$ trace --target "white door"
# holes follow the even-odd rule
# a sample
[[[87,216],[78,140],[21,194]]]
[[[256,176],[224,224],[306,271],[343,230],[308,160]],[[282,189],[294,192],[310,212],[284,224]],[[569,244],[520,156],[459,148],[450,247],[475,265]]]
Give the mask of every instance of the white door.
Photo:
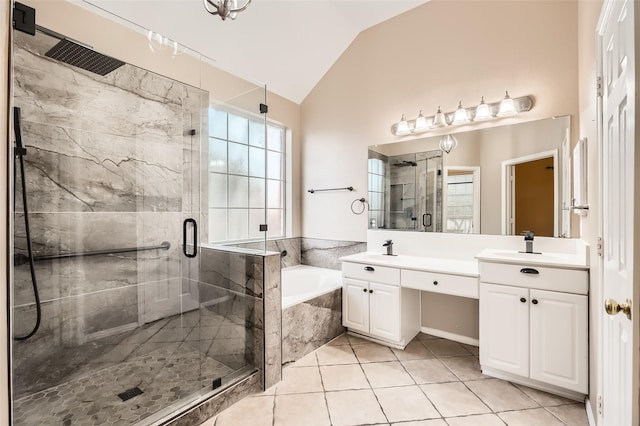
[[[588,307],[587,296],[566,293],[537,290],[531,289],[530,294],[530,343],[531,347],[530,378],[586,394],[588,390]]]
[[[343,283],[343,326],[353,330],[357,330],[369,333],[369,283],[366,281],[344,278]]]
[[[480,316],[480,334],[479,338],[482,343],[480,347],[480,363],[483,368],[489,367],[526,377],[529,377],[529,290],[524,288],[481,283],[479,300]]]
[[[399,295],[400,287],[371,282],[369,283],[370,301],[370,334],[386,339],[396,341],[400,340],[400,330]]]
[[[598,28],[600,47],[599,59],[602,73],[602,210],[604,250],[602,262],[603,272],[603,294],[605,301],[609,299],[608,315],[601,311],[603,330],[603,390],[604,396],[603,425],[619,426],[637,424],[637,379],[634,387],[633,354],[633,321],[623,312],[616,314],[616,310],[630,303],[632,311],[636,311],[633,301],[634,266],[638,266],[634,249],[634,202],[637,198],[634,193],[634,181],[638,179],[634,148],[635,136],[635,66],[634,43],[634,1],[608,1],[604,4]]]

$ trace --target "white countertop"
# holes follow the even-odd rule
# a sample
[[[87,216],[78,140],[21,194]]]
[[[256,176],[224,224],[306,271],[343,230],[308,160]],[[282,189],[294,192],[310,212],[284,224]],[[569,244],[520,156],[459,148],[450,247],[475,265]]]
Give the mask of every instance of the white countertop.
[[[525,253],[513,250],[484,249],[474,257],[480,261],[521,265],[527,265],[544,266],[560,268],[588,270],[589,268],[586,253],[580,254],[558,253],[547,252],[543,253]]]
[[[425,257],[402,255],[388,256],[380,253],[372,252],[366,252],[342,257],[340,260],[370,265],[395,267],[396,268],[424,271],[457,275],[475,277],[479,277],[478,264],[476,260],[469,261],[465,260]]]

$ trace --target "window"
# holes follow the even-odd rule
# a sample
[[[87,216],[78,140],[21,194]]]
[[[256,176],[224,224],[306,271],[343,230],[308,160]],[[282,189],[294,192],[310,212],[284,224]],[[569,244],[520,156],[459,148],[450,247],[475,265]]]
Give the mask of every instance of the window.
[[[215,108],[209,108],[209,163],[208,167],[209,185],[209,242],[216,243],[256,240],[264,238],[263,233],[259,231],[259,225],[265,223],[265,216],[268,226],[268,237],[273,238],[284,237],[285,199],[285,175],[284,128],[271,123],[267,124],[266,135],[263,119]]]
[[[479,233],[479,202],[478,198],[479,188],[479,169],[475,168],[462,168],[459,170],[448,169],[446,173],[446,218],[445,222],[446,226],[445,231],[457,233]]]

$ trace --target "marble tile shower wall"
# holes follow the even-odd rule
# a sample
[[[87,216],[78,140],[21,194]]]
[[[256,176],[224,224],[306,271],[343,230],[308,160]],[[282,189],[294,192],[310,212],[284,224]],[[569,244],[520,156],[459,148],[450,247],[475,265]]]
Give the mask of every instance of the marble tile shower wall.
[[[209,100],[206,92],[129,65],[124,66],[104,77],[46,58],[42,55],[56,40],[40,34],[36,38],[17,33],[14,54],[15,105],[21,107],[23,137],[28,153],[25,158],[31,232],[35,255],[55,254],[172,243],[170,249],[126,254],[37,262],[36,267],[43,312],[41,330],[30,340],[15,345],[14,360],[18,371],[27,370],[43,357],[52,355],[58,347],[83,344],[167,315],[180,308],[180,296],[183,292],[181,261],[182,220],[199,209],[201,188],[191,188],[192,179],[199,178],[201,157],[199,135],[207,129],[206,114],[201,105]],[[28,332],[36,319],[28,265],[15,267],[14,314],[17,335]],[[15,217],[15,251],[26,254],[23,209],[18,201]],[[165,294],[178,296],[171,306],[148,299]],[[196,136],[189,135],[191,129],[196,129]],[[190,291],[186,297],[198,297]]]
[[[341,257],[367,251],[367,246],[366,242],[326,240],[322,239],[302,238],[301,245],[301,256],[302,264],[323,268],[337,270],[341,270]]]
[[[202,247],[201,254],[199,281],[199,291],[200,303],[215,313],[219,314],[239,325],[228,341],[218,340],[216,345],[217,351],[215,358],[235,369],[245,365],[252,365],[262,371],[262,382],[268,388],[281,379],[281,289],[280,260],[277,253],[253,254],[235,252]]]

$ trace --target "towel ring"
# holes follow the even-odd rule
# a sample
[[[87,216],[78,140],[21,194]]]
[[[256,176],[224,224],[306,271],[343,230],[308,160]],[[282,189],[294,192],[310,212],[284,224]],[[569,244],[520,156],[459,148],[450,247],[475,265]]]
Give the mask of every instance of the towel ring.
[[[351,204],[351,210],[354,214],[359,215],[363,213],[369,206],[368,203],[365,198],[358,198],[360,199],[355,199]],[[358,202],[362,203],[362,209],[358,211],[354,210],[354,205],[357,201]]]

